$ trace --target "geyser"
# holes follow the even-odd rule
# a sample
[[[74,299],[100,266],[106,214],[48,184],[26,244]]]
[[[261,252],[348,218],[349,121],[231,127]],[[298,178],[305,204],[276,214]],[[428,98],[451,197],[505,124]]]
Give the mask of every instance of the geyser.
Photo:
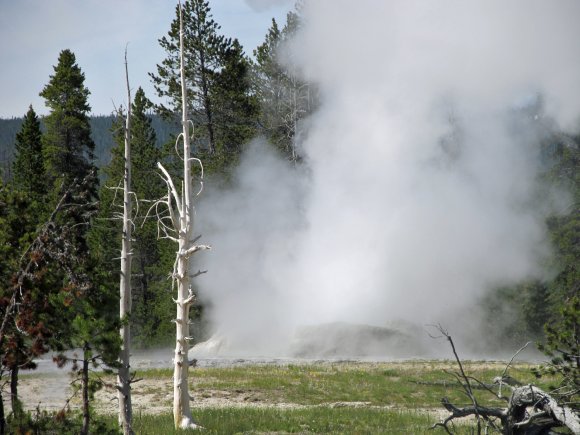
[[[540,261],[550,254],[543,223],[547,214],[557,210],[537,201],[537,178],[540,168],[538,145],[550,125],[571,131],[580,115],[580,57],[578,53],[580,3],[572,0],[552,1],[529,0],[470,2],[456,0],[428,1],[374,1],[320,0],[305,3],[302,29],[286,51],[304,77],[319,88],[320,108],[311,118],[302,145],[304,164],[291,166],[258,140],[250,146],[237,171],[233,190],[209,189],[198,209],[200,230],[215,251],[198,259],[209,272],[198,280],[201,298],[206,305],[214,328],[237,353],[286,353],[299,326],[338,322],[384,327],[394,320],[417,324],[444,323],[454,335],[477,336],[478,320],[470,308],[488,289],[541,275]],[[534,109],[534,116],[528,117],[521,108]]]

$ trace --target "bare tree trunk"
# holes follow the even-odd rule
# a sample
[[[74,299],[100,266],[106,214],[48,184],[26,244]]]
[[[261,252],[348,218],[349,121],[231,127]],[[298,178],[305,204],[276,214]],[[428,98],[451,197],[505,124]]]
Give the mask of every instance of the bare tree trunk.
[[[179,247],[177,261],[177,273],[178,291],[176,303],[177,307],[176,320],[176,344],[174,360],[174,420],[176,428],[186,428],[193,424],[189,400],[188,379],[188,344],[187,340],[189,335],[189,305],[186,301],[189,289],[189,276],[188,257],[182,254],[189,248],[191,237],[191,175],[189,158],[190,154],[190,144],[187,105],[187,98],[184,73],[183,40],[183,27],[180,5],[180,28],[182,107],[182,114],[184,170],[182,200],[182,212],[179,217]]]
[[[2,394],[2,390],[0,387],[0,435],[5,435],[6,429],[6,421]]]
[[[12,369],[10,373],[10,383],[11,405],[12,411],[15,416],[21,411],[21,407],[19,403],[18,396],[18,379],[19,369],[16,364]]]
[[[189,257],[200,249],[208,249],[208,246],[196,245],[193,236],[193,220],[194,210],[192,200],[192,161],[197,159],[191,158],[190,139],[190,123],[188,116],[183,47],[183,25],[181,3],[180,5],[180,56],[181,66],[183,149],[184,170],[181,197],[175,188],[170,176],[161,164],[157,164],[164,174],[169,188],[167,204],[179,245],[174,271],[174,279],[177,283],[176,316],[176,344],[174,358],[174,419],[175,427],[183,429],[199,427],[192,420],[188,382],[188,373],[189,363],[188,359],[189,341],[189,309],[195,298],[190,285]],[[172,197],[176,210],[172,206]]]
[[[125,156],[123,198],[123,228],[121,258],[120,287],[120,318],[122,322],[120,333],[121,338],[120,367],[118,371],[118,385],[119,423],[125,435],[132,435],[132,413],[130,367],[130,339],[131,289],[131,265],[132,259],[131,246],[132,228],[131,216],[132,212],[131,189],[131,149],[130,145],[131,133],[131,96],[129,84],[127,58],[127,51],[125,51],[125,64],[127,95],[127,112],[125,130]]]
[[[211,248],[206,245],[196,245],[193,236],[193,218],[194,214],[193,197],[201,194],[201,189],[194,194],[192,190],[192,161],[197,162],[200,166],[203,179],[203,167],[199,159],[191,157],[190,136],[190,126],[191,122],[188,118],[187,91],[186,92],[183,44],[183,23],[181,1],[179,5],[180,29],[180,49],[182,101],[182,131],[177,140],[183,139],[183,154],[184,168],[181,195],[177,190],[170,175],[161,163],[157,164],[167,185],[168,191],[167,195],[155,202],[151,209],[157,210],[158,220],[158,229],[162,237],[172,240],[178,244],[178,250],[173,272],[173,282],[177,283],[176,314],[176,343],[174,355],[174,422],[176,429],[196,428],[200,427],[192,420],[188,382],[188,373],[189,363],[188,359],[189,341],[189,310],[195,299],[190,284],[189,259],[195,252]],[[158,211],[160,207],[165,207],[167,215],[161,216]]]
[[[89,435],[90,419],[90,413],[89,390],[89,362],[87,348],[86,343],[83,352],[83,356],[81,377],[82,399],[82,413],[83,417],[82,422],[81,435]]]

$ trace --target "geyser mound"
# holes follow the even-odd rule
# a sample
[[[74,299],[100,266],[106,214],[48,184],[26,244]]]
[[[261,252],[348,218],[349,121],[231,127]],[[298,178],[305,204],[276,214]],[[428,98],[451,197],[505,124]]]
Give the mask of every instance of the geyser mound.
[[[375,359],[408,358],[423,357],[429,354],[427,347],[424,342],[424,332],[410,326],[402,327],[390,327],[348,323],[344,322],[333,322],[313,325],[307,325],[297,328],[288,343],[280,347],[273,356],[269,351],[258,351],[259,356],[313,359],[335,359],[346,358],[361,359],[370,358]],[[189,353],[190,358],[243,357],[256,356],[257,352],[252,343],[242,346],[238,343],[234,345],[226,338],[219,334],[215,334],[209,339],[194,346]]]
[[[323,324],[306,326],[299,328],[290,344],[290,352],[292,356],[303,358],[366,358],[370,357],[381,358],[410,358],[424,355],[426,351],[419,339],[411,332],[395,328],[340,322],[332,322]]]

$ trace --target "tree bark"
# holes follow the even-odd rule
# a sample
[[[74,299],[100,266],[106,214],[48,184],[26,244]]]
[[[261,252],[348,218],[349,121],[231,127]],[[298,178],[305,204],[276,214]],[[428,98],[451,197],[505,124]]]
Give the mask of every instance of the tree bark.
[[[457,418],[462,418],[468,416],[476,416],[486,418],[496,418],[501,421],[502,435],[544,434],[548,432],[551,427],[565,426],[575,434],[580,434],[580,417],[569,407],[558,404],[556,400],[543,390],[531,385],[527,385],[514,388],[509,400],[508,408],[491,408],[477,405],[459,408],[450,403],[446,398],[442,399],[442,404],[450,413],[444,422],[435,424],[434,427],[439,426],[448,430],[447,424]]]
[[[127,54],[125,50],[125,67],[127,91],[127,112],[125,130],[125,155],[123,201],[123,227],[121,257],[120,286],[120,318],[122,322],[120,333],[121,338],[120,365],[118,372],[118,384],[119,424],[122,428],[124,435],[132,435],[132,413],[130,367],[130,338],[131,290],[131,275],[132,259],[131,246],[132,226],[131,217],[132,211],[131,188],[131,149],[130,145],[131,135],[131,98],[128,75]]]
[[[546,392],[532,385],[522,386],[506,375],[508,370],[514,359],[529,343],[525,345],[516,352],[506,367],[502,375],[494,379],[494,385],[499,385],[499,393],[494,392],[491,387],[472,377],[466,375],[452,339],[446,330],[440,325],[432,325],[442,334],[436,338],[445,337],[449,342],[461,373],[455,374],[464,392],[472,401],[472,406],[459,408],[454,405],[446,398],[441,399],[442,405],[450,412],[449,416],[442,421],[433,425],[432,428],[442,427],[448,434],[452,433],[448,425],[458,418],[473,416],[477,418],[477,433],[481,434],[482,424],[488,425],[505,435],[542,435],[552,434],[551,427],[566,427],[576,434],[580,434],[580,416],[571,408],[558,402]],[[479,405],[472,390],[472,381],[480,385],[499,399],[507,400],[508,408],[486,407]],[[509,400],[502,396],[501,391],[503,385],[512,390]]]
[[[2,390],[0,387],[0,435],[5,435],[6,427],[6,423],[4,407],[2,392]]]
[[[532,385],[528,385],[515,388],[511,395],[507,412],[509,424],[513,434],[526,433],[528,427],[542,425],[548,427],[553,426],[554,423],[568,428],[575,434],[580,434],[580,416],[567,406],[559,404],[556,400],[547,393],[539,388]],[[531,407],[533,412],[528,411]]]
[[[10,383],[11,403],[12,411],[14,415],[18,414],[21,410],[21,407],[19,403],[18,396],[18,378],[19,370],[18,365],[12,368],[10,375]]]
[[[190,131],[187,104],[187,94],[185,76],[182,9],[180,4],[180,52],[182,99],[183,157],[184,161],[183,186],[181,199],[174,188],[174,197],[179,213],[177,225],[178,241],[177,266],[174,274],[177,281],[176,318],[176,344],[174,358],[174,424],[177,429],[198,428],[194,422],[191,413],[188,383],[189,317],[189,309],[194,297],[190,288],[189,265],[189,257],[194,248],[193,233],[192,179],[191,166]]]
[[[151,209],[156,209],[161,205],[167,208],[168,216],[162,217],[158,215],[158,229],[163,238],[168,238],[178,244],[178,250],[173,272],[173,284],[177,283],[176,314],[176,342],[173,359],[174,363],[174,402],[173,407],[175,429],[186,429],[199,427],[193,420],[191,413],[189,390],[188,386],[189,314],[190,307],[194,301],[195,297],[190,286],[189,257],[198,251],[211,248],[204,245],[196,245],[193,236],[193,218],[194,214],[192,180],[192,162],[195,161],[200,164],[202,178],[203,168],[199,159],[191,157],[190,134],[190,126],[191,122],[188,117],[187,93],[185,79],[183,16],[181,2],[179,8],[180,38],[180,63],[182,102],[182,131],[177,140],[183,140],[183,158],[184,164],[181,194],[177,190],[170,175],[159,161],[157,165],[168,188],[168,194],[153,205]],[[201,194],[201,190],[194,195]]]
[[[89,362],[88,357],[89,357],[87,345],[85,343],[85,348],[83,352],[83,356],[81,376],[82,400],[82,410],[83,420],[81,431],[81,435],[89,435],[90,419],[90,413],[89,390]]]

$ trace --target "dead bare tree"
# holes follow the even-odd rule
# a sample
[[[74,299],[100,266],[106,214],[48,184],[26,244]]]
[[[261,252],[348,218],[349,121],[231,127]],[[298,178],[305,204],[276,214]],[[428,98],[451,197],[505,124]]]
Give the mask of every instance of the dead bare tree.
[[[172,275],[173,283],[177,285],[177,297],[174,301],[177,307],[176,320],[176,344],[174,356],[174,404],[173,408],[175,427],[183,429],[200,427],[193,421],[191,413],[190,398],[188,387],[188,370],[189,366],[188,355],[190,337],[189,332],[189,309],[195,301],[195,296],[190,285],[190,259],[193,254],[202,250],[210,249],[210,246],[195,244],[200,237],[194,238],[193,233],[195,211],[193,201],[193,197],[200,194],[203,186],[203,181],[199,190],[194,192],[192,182],[193,173],[192,166],[194,162],[200,165],[201,173],[201,180],[203,180],[203,165],[199,159],[191,157],[190,134],[190,127],[193,123],[188,117],[187,91],[185,78],[182,7],[179,1],[180,31],[180,64],[182,99],[182,131],[176,140],[176,149],[180,139],[183,143],[183,152],[182,157],[184,166],[181,195],[177,190],[171,176],[161,163],[157,163],[167,187],[167,195],[155,202],[150,210],[154,210],[157,216],[159,236],[173,241],[179,245]]]
[[[312,86],[309,82],[300,80],[297,73],[290,71],[287,77],[285,92],[285,99],[281,99],[279,103],[283,106],[282,113],[282,122],[285,128],[288,144],[291,162],[295,162],[299,159],[298,148],[300,130],[299,123],[313,111],[314,101]]]
[[[488,385],[473,377],[467,375],[457,352],[451,336],[441,325],[433,325],[438,331],[440,335],[432,338],[444,338],[449,342],[459,369],[459,373],[453,373],[465,393],[471,402],[471,406],[463,407],[458,407],[449,402],[446,397],[441,400],[443,407],[450,412],[449,416],[442,421],[433,425],[432,429],[439,427],[445,430],[449,434],[453,434],[452,427],[454,420],[470,416],[475,417],[477,434],[493,432],[500,433],[504,435],[535,434],[551,434],[551,428],[558,427],[566,427],[574,434],[580,434],[580,416],[569,407],[559,403],[548,393],[533,385],[521,385],[508,376],[508,371],[515,358],[529,343],[519,349],[507,365],[502,375],[494,379],[494,384]],[[494,395],[498,399],[507,402],[507,408],[493,407],[487,407],[480,405],[473,391],[475,385]],[[502,393],[503,386],[511,391],[510,397],[505,397]],[[498,392],[493,391],[497,385]]]
[[[131,337],[130,333],[131,295],[131,283],[132,249],[131,245],[132,227],[131,166],[131,95],[129,83],[127,56],[127,51],[125,48],[125,66],[127,97],[127,110],[124,134],[124,170],[123,193],[123,222],[121,256],[120,285],[120,308],[119,315],[122,323],[120,328],[121,346],[119,358],[120,366],[118,370],[117,383],[119,410],[119,424],[122,428],[124,435],[129,435],[133,433],[132,426],[131,380],[130,365],[130,343]]]

